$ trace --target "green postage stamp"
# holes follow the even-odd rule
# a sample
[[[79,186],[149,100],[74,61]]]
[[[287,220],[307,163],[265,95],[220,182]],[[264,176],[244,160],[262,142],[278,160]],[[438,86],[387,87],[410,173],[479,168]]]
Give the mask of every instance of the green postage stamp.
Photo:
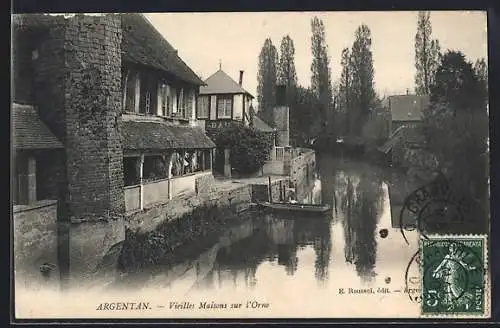
[[[481,317],[486,316],[489,310],[489,286],[488,282],[487,237],[480,235],[449,235],[445,236],[429,236],[421,239],[420,244],[421,258],[422,294],[421,311],[423,316],[462,316]]]

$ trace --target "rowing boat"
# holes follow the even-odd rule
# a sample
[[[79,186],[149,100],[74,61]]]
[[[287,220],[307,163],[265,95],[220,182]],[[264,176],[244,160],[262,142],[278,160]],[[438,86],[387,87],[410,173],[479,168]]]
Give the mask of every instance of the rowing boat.
[[[323,214],[331,210],[331,207],[327,204],[310,204],[298,203],[276,202],[259,202],[258,205],[259,207],[275,211],[294,212],[306,214]]]

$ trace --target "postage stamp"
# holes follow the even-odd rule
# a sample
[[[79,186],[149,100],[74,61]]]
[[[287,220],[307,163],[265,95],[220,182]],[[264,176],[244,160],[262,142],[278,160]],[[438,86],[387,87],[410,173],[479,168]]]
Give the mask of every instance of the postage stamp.
[[[489,297],[487,247],[487,237],[482,235],[434,235],[420,240],[422,288],[421,314],[435,316],[464,316],[483,317],[488,315],[489,309]]]

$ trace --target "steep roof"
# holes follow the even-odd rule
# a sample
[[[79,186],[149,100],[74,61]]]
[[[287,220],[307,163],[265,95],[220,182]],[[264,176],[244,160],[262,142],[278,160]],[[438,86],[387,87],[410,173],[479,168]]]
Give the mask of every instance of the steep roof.
[[[12,126],[13,148],[18,149],[32,150],[39,149],[54,149],[63,148],[63,144],[57,139],[49,129],[41,120],[35,109],[30,105],[22,105],[14,103],[12,107]]]
[[[197,85],[205,85],[201,79],[178,55],[177,51],[161,34],[149,21],[143,14],[137,13],[121,13],[120,15],[122,26],[122,59],[130,62],[147,66],[172,74],[183,81]],[[66,18],[62,15],[36,14],[20,14],[13,16],[13,29],[18,30],[42,31],[58,25],[64,25]],[[77,17],[85,14],[78,14]],[[70,14],[69,19],[73,19]]]
[[[228,94],[232,93],[236,94],[240,94],[242,93],[247,94],[253,98],[251,94],[243,88],[233,79],[226,73],[220,69],[205,80],[206,86],[200,87],[200,94]]]
[[[256,115],[254,115],[253,118],[253,124],[254,128],[260,131],[265,132],[272,132],[275,130],[271,127],[260,118]]]
[[[125,60],[135,63],[146,65],[170,73],[187,82],[199,85],[205,84],[182,59],[178,55],[177,51],[142,14],[134,13],[121,14],[123,35],[122,42],[122,55]]]
[[[215,144],[205,133],[201,128],[186,126],[181,126],[171,125],[161,122],[122,121],[120,124],[122,136],[123,146],[124,150],[132,151],[137,150],[147,151],[175,149],[207,149],[214,148]]]
[[[416,121],[421,120],[422,110],[427,107],[429,103],[429,97],[424,95],[423,96],[411,95],[397,95],[395,96],[390,96],[388,100],[389,100],[389,105],[393,121]]]

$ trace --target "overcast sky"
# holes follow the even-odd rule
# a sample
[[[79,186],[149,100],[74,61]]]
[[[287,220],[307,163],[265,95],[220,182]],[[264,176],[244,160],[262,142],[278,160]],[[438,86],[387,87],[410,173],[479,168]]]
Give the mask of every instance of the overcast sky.
[[[333,79],[337,80],[340,75],[340,57],[342,48],[351,47],[356,29],[362,23],[367,24],[372,34],[372,46],[375,74],[375,88],[381,95],[405,93],[407,89],[414,90],[414,41],[417,24],[417,12],[318,12],[216,13],[160,13],[145,15],[167,40],[178,50],[181,57],[198,75],[205,79],[217,70],[221,61],[223,70],[237,81],[240,69],[245,71],[243,86],[256,97],[258,56],[265,39],[269,36],[278,50],[282,37],[289,33],[295,44],[295,62],[299,83],[305,86],[310,86],[311,44],[311,19],[316,15],[324,22]],[[449,12],[431,12],[433,37],[439,39],[442,49],[460,50],[472,61],[482,57],[487,58],[487,24],[485,12],[447,11]]]

